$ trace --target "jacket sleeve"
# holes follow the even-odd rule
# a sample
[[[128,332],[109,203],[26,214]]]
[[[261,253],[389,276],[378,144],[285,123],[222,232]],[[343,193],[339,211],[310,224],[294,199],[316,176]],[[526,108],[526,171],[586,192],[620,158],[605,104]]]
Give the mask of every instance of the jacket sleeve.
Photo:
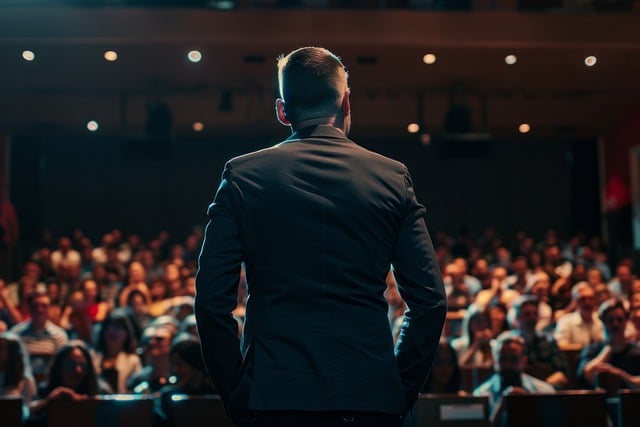
[[[405,391],[405,397],[408,409],[413,405],[428,376],[435,359],[439,340],[443,330],[446,313],[446,296],[442,279],[431,240],[425,222],[425,208],[417,202],[409,172],[405,168],[405,188],[406,194],[404,215],[392,261],[394,271],[399,291],[407,306],[395,351],[396,359]]]
[[[208,209],[209,222],[206,227],[204,240],[198,261],[198,270],[196,277],[195,315],[202,348],[203,359],[208,373],[219,392],[225,405],[234,385],[235,374],[238,370],[242,360],[237,322],[231,314],[237,304],[237,289],[239,281],[242,258],[242,246],[240,241],[238,215],[241,198],[239,190],[233,182],[230,165],[226,164],[222,179],[213,202]]]

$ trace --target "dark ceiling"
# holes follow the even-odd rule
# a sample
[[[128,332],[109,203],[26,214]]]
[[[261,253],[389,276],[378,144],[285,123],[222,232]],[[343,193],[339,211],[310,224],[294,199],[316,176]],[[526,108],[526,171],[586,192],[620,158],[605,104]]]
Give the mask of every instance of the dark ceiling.
[[[0,8],[0,131],[12,134],[27,132],[85,132],[87,120],[98,120],[101,133],[122,134],[143,131],[146,119],[145,104],[158,99],[170,106],[177,135],[193,135],[192,123],[202,121],[205,134],[249,136],[282,133],[273,116],[275,89],[275,60],[278,55],[304,45],[323,45],[342,57],[350,72],[354,129],[360,135],[401,136],[410,122],[422,122],[424,132],[440,134],[453,94],[472,109],[474,130],[505,138],[516,136],[519,123],[531,123],[531,137],[598,137],[614,130],[628,113],[640,105],[640,14],[595,14],[521,13],[512,11],[438,12],[399,10],[307,10],[243,9],[220,11],[191,8],[85,8],[35,7]],[[196,48],[204,55],[200,63],[187,62],[186,53]],[[111,63],[102,58],[106,49],[118,52],[118,60]],[[427,52],[438,56],[434,65],[426,65],[421,60]],[[35,52],[35,60],[29,63],[21,58],[25,49]],[[597,57],[596,65],[588,68],[583,61],[589,54]],[[510,53],[518,56],[517,64],[507,65],[503,59]]]

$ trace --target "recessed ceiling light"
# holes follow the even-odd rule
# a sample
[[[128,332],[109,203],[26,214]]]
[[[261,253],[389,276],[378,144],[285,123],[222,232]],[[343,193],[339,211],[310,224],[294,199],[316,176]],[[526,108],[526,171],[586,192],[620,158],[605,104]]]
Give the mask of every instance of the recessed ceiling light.
[[[202,59],[202,55],[200,51],[196,50],[192,50],[188,52],[187,57],[190,62],[196,63],[201,61]]]
[[[509,54],[504,59],[506,64],[511,65],[515,64],[517,61],[517,56],[513,54]]]
[[[99,126],[98,122],[94,120],[88,121],[86,126],[89,131],[94,132],[98,130]]]
[[[204,128],[204,126],[202,122],[194,122],[192,126],[193,130],[197,132],[201,132]]]
[[[584,62],[586,66],[591,67],[597,64],[597,58],[594,56],[589,56],[585,58]]]
[[[437,58],[435,54],[429,53],[430,54],[425,54],[423,57],[423,61],[424,63],[429,65],[434,64],[437,60]]]
[[[420,128],[419,124],[415,123],[410,123],[407,127],[407,131],[410,133],[414,134],[418,132],[420,129]]]
[[[519,132],[523,134],[528,133],[531,129],[530,125],[527,123],[521,123],[518,128]]]
[[[35,58],[35,54],[33,51],[29,50],[24,50],[22,53],[22,58],[26,61],[33,61]]]
[[[106,61],[113,62],[117,61],[118,57],[118,53],[112,50],[105,51],[104,58]]]

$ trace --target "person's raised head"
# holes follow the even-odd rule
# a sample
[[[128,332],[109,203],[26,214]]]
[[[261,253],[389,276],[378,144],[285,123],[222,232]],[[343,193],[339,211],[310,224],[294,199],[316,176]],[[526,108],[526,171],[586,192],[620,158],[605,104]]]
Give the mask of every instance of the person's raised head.
[[[295,50],[286,55],[278,58],[278,80],[280,97],[276,102],[276,110],[278,119],[283,125],[292,126],[293,130],[316,124],[331,124],[347,134],[350,126],[349,88],[347,83],[348,77],[347,71],[339,57],[328,50],[320,47],[304,47]]]

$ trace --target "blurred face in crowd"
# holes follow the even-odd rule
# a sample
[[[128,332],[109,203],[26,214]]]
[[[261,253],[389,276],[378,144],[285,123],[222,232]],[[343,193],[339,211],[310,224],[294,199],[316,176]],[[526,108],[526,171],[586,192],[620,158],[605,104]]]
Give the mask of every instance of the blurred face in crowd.
[[[630,299],[630,307],[631,309],[640,308],[640,292],[633,293]]]
[[[517,384],[520,375],[523,371],[526,365],[527,361],[523,346],[519,343],[514,341],[508,341],[502,345],[498,357],[498,371],[502,377],[504,382],[508,384]]]
[[[98,290],[97,283],[93,280],[88,280],[83,283],[83,292],[86,299],[92,301],[96,300],[96,299],[98,295]]]
[[[609,337],[616,337],[618,338],[624,335],[625,328],[627,319],[626,318],[625,311],[621,308],[614,308],[607,311],[603,316],[602,320],[604,324],[606,330]]]
[[[88,374],[88,363],[91,363],[85,357],[81,350],[77,348],[74,348],[65,356],[62,367],[62,385],[74,389],[79,386]]]
[[[602,274],[600,270],[596,268],[590,268],[587,272],[587,282],[593,286],[597,286],[598,284],[603,283],[603,279]]]
[[[447,384],[454,372],[455,368],[455,359],[449,346],[441,345],[432,371],[433,381],[438,384],[442,385]]]
[[[631,270],[628,266],[624,265],[619,265],[621,266],[618,266],[616,274],[621,284],[625,285],[629,285],[632,281],[632,277]]]
[[[135,283],[144,282],[146,278],[145,270],[143,266],[140,262],[135,261],[130,264],[128,271],[130,283]]]
[[[33,299],[29,307],[30,314],[31,316],[32,324],[38,327],[44,326],[44,325],[48,319],[49,313],[50,302],[50,298],[46,295],[42,295]]]
[[[104,335],[105,342],[108,346],[112,348],[123,349],[125,342],[128,337],[128,332],[126,327],[124,323],[120,320],[112,320],[108,325],[105,330]]]
[[[579,312],[586,314],[591,313],[595,310],[595,306],[596,302],[594,290],[590,287],[585,287],[580,290],[576,301],[578,309],[581,311]]]
[[[171,354],[170,360],[172,372],[177,378],[177,385],[182,386],[191,383],[197,376],[201,376],[202,373],[183,359],[178,352],[173,352],[175,353]]]
[[[156,357],[169,354],[171,342],[173,335],[169,329],[165,327],[156,327],[149,331],[148,342],[147,346],[148,348],[148,354],[152,357]]]
[[[518,317],[518,322],[521,329],[531,331],[535,330],[536,325],[538,322],[539,315],[538,308],[537,304],[529,303],[525,303],[520,307],[520,311]]]

